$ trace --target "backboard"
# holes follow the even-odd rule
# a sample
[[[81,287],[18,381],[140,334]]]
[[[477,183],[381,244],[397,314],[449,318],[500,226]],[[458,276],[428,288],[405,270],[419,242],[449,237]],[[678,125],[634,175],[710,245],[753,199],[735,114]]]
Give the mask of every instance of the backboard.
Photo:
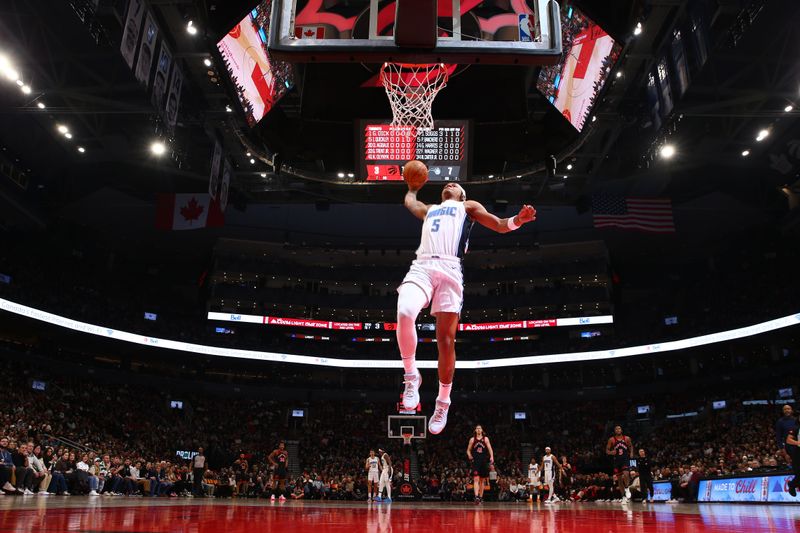
[[[395,42],[393,34],[397,5],[395,0],[279,0],[273,3],[269,41],[269,53],[276,58],[293,62],[374,63],[395,62],[469,64],[554,64],[559,61],[562,51],[559,6],[555,0],[510,0],[506,2],[473,0],[438,0],[438,38],[434,49],[401,48]]]
[[[427,430],[427,417],[420,415],[388,415],[388,428],[387,437],[391,439],[403,439],[403,433],[412,433],[414,439],[425,439]]]

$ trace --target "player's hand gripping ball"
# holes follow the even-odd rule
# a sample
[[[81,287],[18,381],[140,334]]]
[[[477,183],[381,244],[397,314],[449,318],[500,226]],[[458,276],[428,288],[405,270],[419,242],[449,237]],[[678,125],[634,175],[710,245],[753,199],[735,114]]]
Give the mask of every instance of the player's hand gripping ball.
[[[428,170],[425,164],[417,160],[412,160],[405,164],[403,168],[403,178],[410,190],[415,191],[419,190],[428,180]]]

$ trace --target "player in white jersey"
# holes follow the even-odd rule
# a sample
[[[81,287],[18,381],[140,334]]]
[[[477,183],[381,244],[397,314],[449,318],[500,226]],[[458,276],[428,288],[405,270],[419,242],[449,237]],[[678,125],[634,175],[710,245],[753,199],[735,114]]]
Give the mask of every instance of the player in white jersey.
[[[370,450],[369,456],[366,460],[365,467],[368,473],[367,481],[368,489],[368,501],[372,501],[377,494],[380,473],[379,470],[379,459],[375,454],[375,450]]]
[[[540,490],[542,485],[541,480],[541,473],[538,462],[536,461],[535,457],[531,457],[530,463],[528,469],[529,502],[534,500],[538,501],[540,496]]]
[[[379,479],[378,495],[374,501],[390,503],[392,502],[391,495],[392,487],[391,482],[393,474],[391,459],[388,453],[381,449],[378,450],[380,459],[381,469],[381,473]],[[387,492],[387,496],[384,500],[383,496],[384,487]]]
[[[555,467],[557,467],[561,473],[562,467],[556,456],[551,453],[551,447],[545,447],[545,454],[542,459],[540,467],[544,475],[544,483],[549,487],[549,495],[545,503],[552,503],[555,501],[554,496],[554,488],[556,480],[556,476]]]
[[[421,241],[416,258],[398,290],[398,314],[397,339],[405,371],[404,378],[403,406],[407,409],[415,409],[419,403],[420,374],[416,367],[415,358],[418,341],[415,322],[420,311],[430,305],[432,315],[436,317],[436,336],[439,355],[438,362],[439,389],[434,412],[428,427],[429,433],[438,434],[445,428],[450,404],[450,395],[455,367],[455,337],[463,301],[463,285],[461,258],[467,250],[469,233],[474,221],[498,233],[506,233],[536,219],[536,210],[527,204],[514,217],[502,219],[490,213],[478,202],[467,200],[465,190],[456,183],[449,183],[443,187],[441,204],[427,205],[417,199],[417,189],[409,188],[404,201],[405,207],[423,222]]]

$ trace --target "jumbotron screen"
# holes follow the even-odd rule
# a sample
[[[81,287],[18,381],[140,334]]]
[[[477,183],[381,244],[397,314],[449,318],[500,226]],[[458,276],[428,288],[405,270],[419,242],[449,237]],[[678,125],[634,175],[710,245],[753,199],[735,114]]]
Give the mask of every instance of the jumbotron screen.
[[[406,162],[416,159],[425,163],[429,169],[429,180],[434,182],[459,181],[467,177],[469,169],[469,122],[465,120],[449,120],[435,121],[434,129],[418,128],[411,126],[391,126],[388,122],[361,120],[358,125],[357,140],[359,177],[367,181],[402,181],[401,168]]]

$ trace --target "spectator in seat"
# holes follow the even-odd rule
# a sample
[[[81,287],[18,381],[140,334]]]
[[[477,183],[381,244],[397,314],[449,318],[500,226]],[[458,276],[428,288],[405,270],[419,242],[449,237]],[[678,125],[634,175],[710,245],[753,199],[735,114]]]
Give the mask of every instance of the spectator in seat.
[[[27,446],[23,442],[18,449],[16,441],[9,442],[9,450],[12,455],[12,461],[15,467],[16,483],[16,492],[26,495],[34,494],[31,490],[33,481],[33,470],[29,465],[27,454]]]
[[[0,440],[0,485],[3,491],[12,492],[16,492],[16,488],[9,482],[14,471],[14,464],[11,451],[8,449],[9,443],[9,439],[3,436]]]
[[[56,461],[52,468],[52,480],[48,492],[56,494],[69,496],[67,480],[66,476],[72,472],[69,462],[69,451],[64,451],[60,459]]]
[[[29,458],[31,466],[34,470],[34,484],[38,490],[37,494],[42,495],[50,495],[47,491],[52,477],[48,469],[44,464],[41,445],[33,445],[33,443],[28,443],[29,447],[33,446],[31,455],[30,453]]]

